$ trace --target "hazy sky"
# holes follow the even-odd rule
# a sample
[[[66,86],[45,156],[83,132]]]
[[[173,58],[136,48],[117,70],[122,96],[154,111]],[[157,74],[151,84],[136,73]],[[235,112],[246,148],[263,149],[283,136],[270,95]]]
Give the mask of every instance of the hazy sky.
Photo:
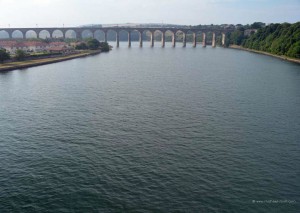
[[[239,23],[244,24],[260,21],[268,23],[295,22],[300,21],[300,0],[0,0],[0,27],[16,27],[35,27],[37,24],[39,27],[64,26],[76,26],[86,24],[103,24],[126,23],[164,23],[193,25],[202,24],[215,24],[230,23],[235,24]]]

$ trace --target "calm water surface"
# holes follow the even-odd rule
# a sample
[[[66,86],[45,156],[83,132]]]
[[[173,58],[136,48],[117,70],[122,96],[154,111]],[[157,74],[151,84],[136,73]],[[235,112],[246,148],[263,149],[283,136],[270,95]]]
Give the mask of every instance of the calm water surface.
[[[270,57],[241,51],[219,48],[184,48],[158,47],[150,48],[146,43],[143,48],[134,47],[127,49],[125,42],[122,47],[105,54],[22,70],[0,73],[0,212],[188,212],[299,212],[300,182],[300,66]]]

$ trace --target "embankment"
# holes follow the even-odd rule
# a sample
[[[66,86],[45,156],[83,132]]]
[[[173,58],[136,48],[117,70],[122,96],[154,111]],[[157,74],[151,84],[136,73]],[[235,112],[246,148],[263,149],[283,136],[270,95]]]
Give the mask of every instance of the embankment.
[[[15,62],[12,62],[0,64],[0,72],[3,71],[9,71],[18,69],[22,69],[32,67],[43,65],[60,62],[73,59],[99,54],[102,51],[98,50],[94,50],[96,51],[91,51],[83,52],[65,56],[61,56],[52,58],[48,58],[32,60],[27,60]]]

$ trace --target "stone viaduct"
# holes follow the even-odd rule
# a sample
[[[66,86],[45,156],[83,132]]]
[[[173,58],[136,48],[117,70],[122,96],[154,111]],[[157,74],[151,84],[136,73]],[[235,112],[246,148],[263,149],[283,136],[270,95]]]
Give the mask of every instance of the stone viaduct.
[[[26,38],[26,34],[29,32],[34,32],[39,39],[42,32],[43,32],[48,34],[47,38],[53,38],[55,33],[59,32],[61,36],[59,37],[67,38],[66,34],[71,32],[76,34],[76,39],[83,39],[83,32],[88,32],[93,35],[90,37],[95,37],[95,33],[98,31],[104,33],[104,41],[107,42],[107,35],[110,30],[116,33],[116,46],[119,47],[119,41],[120,43],[119,35],[122,30],[128,33],[128,46],[131,47],[131,33],[135,31],[139,33],[139,46],[142,47],[143,45],[143,36],[142,36],[144,32],[150,32],[150,44],[152,48],[154,45],[154,33],[157,31],[161,32],[161,46],[164,47],[165,45],[165,35],[168,30],[172,35],[172,46],[175,47],[176,45],[176,33],[181,32],[183,36],[183,47],[185,47],[187,42],[186,38],[188,33],[193,34],[193,46],[196,47],[197,43],[197,35],[202,35],[202,46],[206,46],[207,41],[206,36],[207,33],[212,33],[212,47],[216,47],[216,36],[222,36],[222,45],[225,46],[225,37],[226,33],[235,30],[230,28],[224,29],[213,29],[206,27],[197,28],[189,27],[185,28],[165,27],[105,27],[101,28],[97,27],[65,27],[61,28],[0,28],[0,32],[3,32],[7,34],[7,38],[12,39],[14,33],[18,32],[22,34],[22,38]]]

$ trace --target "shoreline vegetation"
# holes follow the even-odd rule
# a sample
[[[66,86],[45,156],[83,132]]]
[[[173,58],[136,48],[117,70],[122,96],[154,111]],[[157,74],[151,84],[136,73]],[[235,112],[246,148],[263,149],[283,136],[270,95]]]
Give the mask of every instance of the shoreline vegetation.
[[[238,49],[274,57],[284,60],[296,63],[300,63],[300,22],[299,22],[293,24],[287,23],[278,24],[280,23],[266,25],[265,23],[259,22],[255,22],[249,28],[246,26],[240,26],[236,28],[236,30],[227,34],[227,38],[225,42],[225,46],[231,48]]]
[[[251,49],[247,48],[237,45],[229,45],[228,49],[229,48],[239,50],[241,50],[255,53],[269,56],[284,60],[295,63],[300,64],[300,59],[295,58],[291,58],[283,55],[278,55],[267,52]]]
[[[101,53],[101,50],[86,50],[79,53],[72,54],[70,55],[53,57],[38,59],[27,60],[10,62],[0,64],[0,72],[3,71],[10,71],[18,69],[23,69],[38,66],[50,64],[60,62],[74,59],[84,57],[95,55]]]
[[[0,71],[10,71],[18,69],[22,69],[32,67],[54,63],[60,62],[77,58],[89,56],[98,54],[102,52],[108,52],[111,50],[111,46],[106,42],[99,42],[97,39],[89,38],[80,42],[76,40],[71,43],[61,42],[52,43],[42,42],[31,42],[26,40],[22,42],[12,41],[6,41],[1,45],[7,48],[0,48]],[[34,49],[33,47],[37,47]]]

